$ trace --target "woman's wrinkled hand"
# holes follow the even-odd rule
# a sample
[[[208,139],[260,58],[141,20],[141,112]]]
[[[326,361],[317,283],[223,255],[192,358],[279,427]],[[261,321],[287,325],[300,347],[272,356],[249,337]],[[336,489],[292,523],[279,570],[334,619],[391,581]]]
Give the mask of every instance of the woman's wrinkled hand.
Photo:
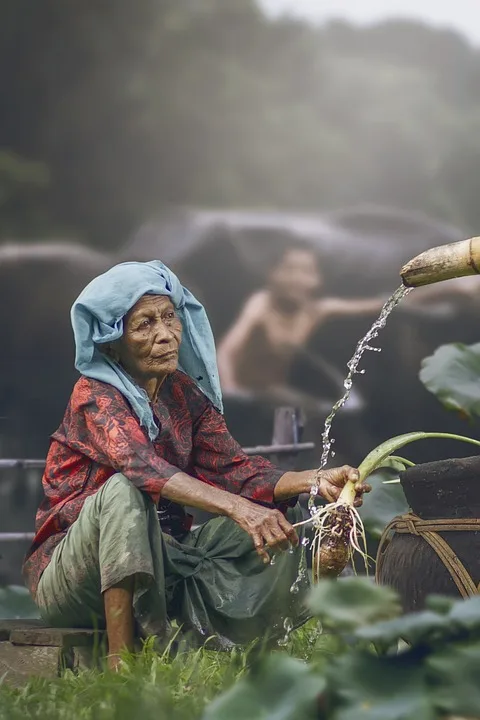
[[[363,494],[371,491],[371,486],[366,483],[362,483],[359,478],[359,474],[358,470],[346,465],[341,467],[323,470],[319,473],[318,482],[319,494],[329,502],[335,502],[338,498],[345,484],[349,481],[355,484],[357,496],[355,502],[355,506],[360,506],[363,502],[362,498]]]
[[[252,539],[257,553],[262,559],[264,563],[270,562],[270,556],[267,551],[267,547],[274,553],[280,550],[286,550],[290,544],[297,546],[299,541],[298,536],[294,528],[280,511],[263,507],[243,498],[237,497],[234,508],[230,516]]]

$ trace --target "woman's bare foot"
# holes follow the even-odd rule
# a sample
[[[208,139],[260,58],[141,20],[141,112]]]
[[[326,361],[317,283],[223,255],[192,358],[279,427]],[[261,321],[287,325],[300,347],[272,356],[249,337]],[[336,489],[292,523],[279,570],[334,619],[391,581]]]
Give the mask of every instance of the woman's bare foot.
[[[107,666],[109,670],[116,672],[120,671],[122,661],[120,655],[115,653],[107,655]]]

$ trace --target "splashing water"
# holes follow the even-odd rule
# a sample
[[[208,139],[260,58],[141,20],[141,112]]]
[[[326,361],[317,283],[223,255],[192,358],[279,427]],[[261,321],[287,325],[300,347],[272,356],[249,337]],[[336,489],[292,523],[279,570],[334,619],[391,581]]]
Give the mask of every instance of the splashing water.
[[[225,598],[221,595],[219,593],[217,602],[215,604],[215,610],[219,610],[223,607],[225,602]]]
[[[287,617],[284,621],[283,627],[285,631],[284,637],[278,640],[278,646],[286,646],[288,643],[290,635],[293,629],[293,623],[291,619]]]
[[[306,558],[306,553],[304,549],[309,542],[308,538],[303,537],[301,544],[302,546],[302,551],[300,560],[299,564],[298,575],[293,583],[290,588],[290,593],[295,595],[299,593],[302,587],[308,586],[308,570]],[[306,543],[304,542],[306,539]]]
[[[358,342],[353,356],[347,364],[348,373],[344,381],[345,392],[339,400],[335,403],[326,419],[322,436],[322,453],[318,472],[324,468],[328,462],[330,455],[335,455],[330,449],[335,440],[330,438],[330,433],[333,420],[338,411],[344,406],[348,399],[353,385],[353,378],[355,374],[365,374],[365,369],[359,370],[358,367],[363,355],[367,351],[380,352],[381,349],[370,344],[384,327],[389,316],[394,309],[412,289],[401,285],[385,303],[378,318],[364,337]],[[316,483],[311,487],[308,506],[311,516],[316,512],[315,498],[318,493],[318,488]]]

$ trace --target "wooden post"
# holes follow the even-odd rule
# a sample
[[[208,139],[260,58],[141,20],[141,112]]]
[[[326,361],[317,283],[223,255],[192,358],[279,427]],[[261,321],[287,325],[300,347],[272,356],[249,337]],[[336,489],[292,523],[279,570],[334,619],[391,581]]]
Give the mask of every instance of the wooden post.
[[[302,411],[295,407],[284,406],[275,409],[274,418],[274,425],[272,439],[272,445],[290,445],[300,443],[302,438],[304,426],[304,417]],[[273,459],[276,465],[286,470],[294,470],[297,455],[296,451],[288,454],[276,455]]]

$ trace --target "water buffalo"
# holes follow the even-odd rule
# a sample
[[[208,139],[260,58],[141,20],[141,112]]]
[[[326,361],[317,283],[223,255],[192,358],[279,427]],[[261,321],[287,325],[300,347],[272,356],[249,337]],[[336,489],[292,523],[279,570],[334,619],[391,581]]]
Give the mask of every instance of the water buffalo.
[[[0,416],[1,456],[43,457],[48,447],[49,436],[57,427],[63,414],[76,374],[73,365],[74,352],[69,313],[72,302],[88,281],[111,265],[111,259],[107,256],[76,243],[6,244],[0,247],[0,306],[1,310],[0,393]]]

